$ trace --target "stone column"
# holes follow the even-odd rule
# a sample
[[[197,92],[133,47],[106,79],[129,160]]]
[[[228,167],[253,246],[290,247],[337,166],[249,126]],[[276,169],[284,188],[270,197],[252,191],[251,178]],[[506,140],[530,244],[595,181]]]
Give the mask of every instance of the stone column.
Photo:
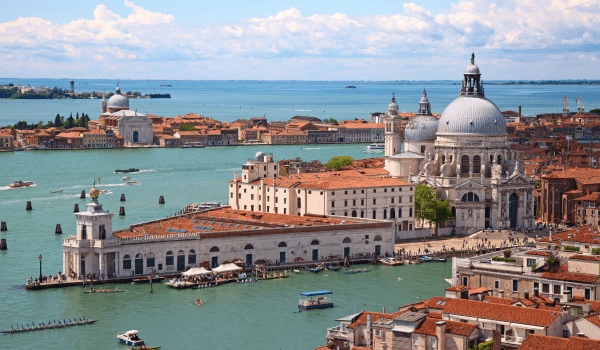
[[[531,228],[535,226],[535,220],[536,216],[535,209],[535,201],[534,190],[530,190],[529,192],[531,209],[530,216],[531,217],[529,225]]]
[[[119,277],[121,276],[120,267],[120,255],[118,251],[116,252],[115,253],[115,273],[117,277]]]
[[[101,277],[104,272],[104,260],[103,262],[104,254],[101,252],[99,252],[98,257],[99,258],[98,261],[99,266],[98,267],[99,272],[98,274],[99,276],[97,277],[101,278]]]

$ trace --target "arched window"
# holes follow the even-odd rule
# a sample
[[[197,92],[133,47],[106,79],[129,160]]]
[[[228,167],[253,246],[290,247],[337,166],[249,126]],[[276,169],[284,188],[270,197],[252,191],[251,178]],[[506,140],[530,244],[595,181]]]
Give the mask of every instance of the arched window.
[[[133,142],[139,142],[139,135],[138,131],[134,131],[133,134]]]
[[[124,255],[123,260],[123,268],[124,270],[128,270],[131,269],[132,264],[131,263],[131,259],[130,255]]]
[[[320,244],[318,240],[314,239],[316,240],[312,240],[311,243],[311,245],[319,245]]]
[[[387,219],[387,209],[384,209],[383,212],[383,219]]]
[[[178,251],[178,255],[185,255],[185,252],[183,250],[179,250],[181,251]]]
[[[469,167],[469,158],[467,155],[463,155],[461,159],[461,172],[464,173],[468,173],[470,172]]]
[[[166,254],[166,264],[167,266],[171,266],[174,265],[174,260],[173,253],[170,251],[169,250]]]
[[[139,254],[136,254],[135,258],[138,259],[142,258],[142,254],[138,253]]]
[[[215,246],[214,245],[211,249],[210,247],[210,252],[219,252],[219,248]]]
[[[465,194],[464,194],[462,198],[462,201],[467,202],[479,202],[479,198],[477,194],[474,194],[473,192],[469,192]]]
[[[155,257],[153,253],[148,253],[147,256],[147,264],[146,262],[147,267],[155,267]]]
[[[286,242],[280,242],[278,246],[280,248],[287,247],[287,246]]]
[[[500,164],[501,164],[502,160],[502,156],[500,155],[498,155],[497,158],[497,163]]]
[[[344,238],[342,243],[351,243],[351,239],[349,237],[345,237],[347,238]]]
[[[402,208],[398,208],[398,218],[402,218]]]
[[[390,218],[393,219],[395,218],[395,210],[396,209],[392,208],[390,210]]]
[[[255,249],[254,248],[252,244],[251,244],[247,244],[244,249],[247,250]]]
[[[445,164],[446,162],[446,156],[444,155],[442,155],[442,164]]]
[[[357,217],[357,211],[355,210],[353,210],[351,214],[352,217]]]
[[[491,213],[490,207],[486,207],[485,210],[485,218],[490,218],[490,211]]]
[[[191,250],[189,251],[188,260],[188,264],[195,264],[196,262],[196,254],[195,250]]]
[[[455,217],[456,217],[456,208],[454,207],[451,208],[452,216]]]
[[[379,235],[378,235],[374,237],[374,241],[382,241],[382,237]]]
[[[480,156],[477,155],[473,157],[473,173],[480,173],[481,169],[481,160]]]

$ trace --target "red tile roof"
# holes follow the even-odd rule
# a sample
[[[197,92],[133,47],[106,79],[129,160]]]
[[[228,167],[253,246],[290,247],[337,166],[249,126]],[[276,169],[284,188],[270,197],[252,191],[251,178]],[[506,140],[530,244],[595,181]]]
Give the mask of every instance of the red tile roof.
[[[553,270],[542,273],[541,278],[545,278],[549,279],[566,281],[583,283],[594,284],[598,279],[599,275],[594,275],[568,272],[568,265],[563,265]]]
[[[535,334],[531,334],[524,341],[519,348],[519,350],[541,350],[539,349],[548,350],[600,350],[600,341],[587,338],[577,337],[572,337],[568,339]]]
[[[472,334],[475,329],[477,329],[477,324],[472,324],[445,320],[441,321],[438,319],[431,318],[427,318],[421,325],[414,330],[414,333],[419,334],[436,335],[436,322],[445,322],[446,327],[445,332],[446,333],[463,336],[467,337]]]
[[[569,258],[569,259],[578,260],[583,260],[600,262],[600,256],[582,255],[574,255]]]
[[[469,293],[470,295],[482,293],[485,293],[489,291],[489,289],[485,287],[477,287],[479,288],[474,288],[469,291]]]
[[[489,302],[491,303],[498,304],[511,305],[518,301],[513,299],[495,297],[489,296],[485,296],[484,298],[484,302]]]
[[[447,304],[443,313],[467,316],[472,317],[479,317],[496,320],[546,327],[552,324],[561,313],[543,310],[528,308],[499,304],[495,304],[487,302],[461,299],[453,299]]]

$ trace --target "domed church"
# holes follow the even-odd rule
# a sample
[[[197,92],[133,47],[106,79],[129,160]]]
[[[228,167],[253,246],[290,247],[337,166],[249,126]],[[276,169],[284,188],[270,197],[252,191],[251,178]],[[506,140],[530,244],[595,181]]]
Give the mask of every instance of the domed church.
[[[118,83],[114,95],[107,100],[103,95],[102,104],[102,113],[99,119],[102,128],[112,130],[118,133],[124,140],[125,146],[130,146],[151,145],[153,142],[153,134],[152,121],[145,115],[137,112],[129,110],[129,100],[127,96],[122,94]]]
[[[455,219],[456,234],[468,234],[487,228],[497,229],[514,228],[532,228],[535,224],[534,201],[534,177],[526,177],[523,163],[518,160],[518,156],[508,148],[505,118],[496,105],[485,97],[479,66],[474,64],[474,55],[464,73],[459,97],[447,106],[439,120],[431,114],[431,107],[425,89],[419,105],[419,113],[407,122],[404,132],[403,152],[395,145],[402,140],[399,121],[390,116],[385,118],[385,167],[392,177],[401,178],[413,183],[424,183],[434,188],[440,198],[449,200]]]

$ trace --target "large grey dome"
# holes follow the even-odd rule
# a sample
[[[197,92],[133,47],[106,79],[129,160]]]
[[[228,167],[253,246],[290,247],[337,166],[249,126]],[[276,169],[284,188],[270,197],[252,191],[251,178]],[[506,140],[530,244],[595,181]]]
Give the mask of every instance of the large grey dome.
[[[409,119],[405,127],[405,139],[408,141],[435,141],[436,137],[436,133],[438,130],[438,119],[433,116],[429,115],[418,115]]]
[[[129,102],[128,98],[124,96],[119,94],[115,94],[109,98],[107,102],[107,106],[110,108],[124,108],[129,109]]]
[[[486,134],[495,135],[506,134],[506,122],[501,112],[495,104],[489,100],[483,97],[459,97],[446,107],[439,121],[437,133],[450,134]]]

